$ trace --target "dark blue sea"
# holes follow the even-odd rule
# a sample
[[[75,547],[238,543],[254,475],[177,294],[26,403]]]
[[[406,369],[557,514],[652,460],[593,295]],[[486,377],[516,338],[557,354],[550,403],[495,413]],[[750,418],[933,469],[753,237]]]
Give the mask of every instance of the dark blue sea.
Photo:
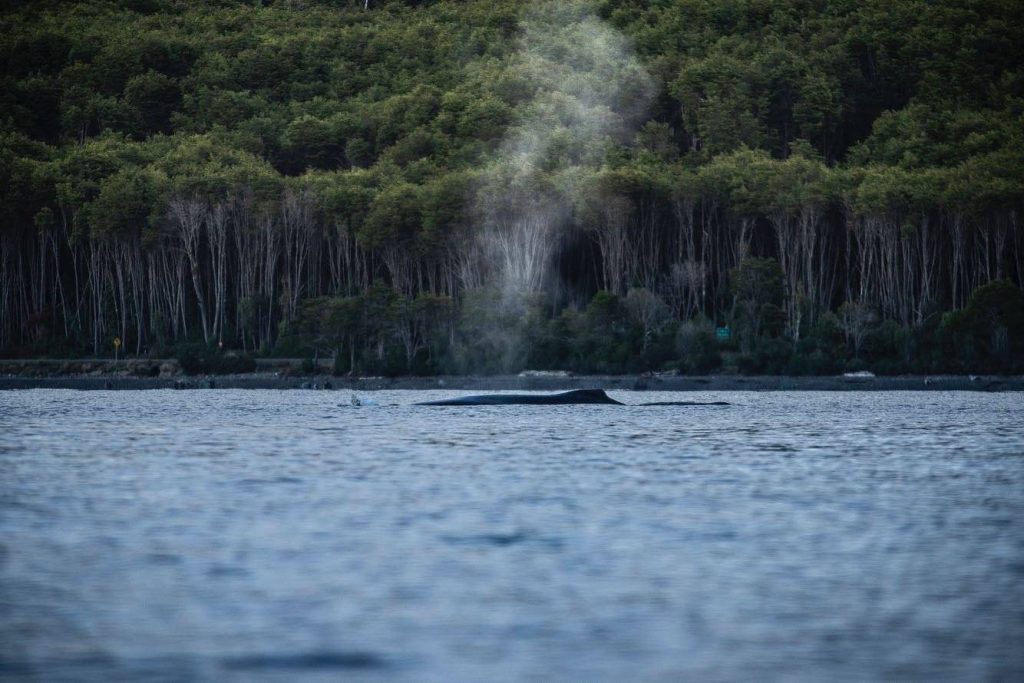
[[[611,393],[619,401],[725,400],[729,406],[531,406],[440,408],[413,404],[459,393],[395,391],[360,394],[358,407],[346,391],[96,391],[33,390],[0,392],[0,680],[420,681],[1007,681],[1024,679],[1024,395],[1017,393]]]

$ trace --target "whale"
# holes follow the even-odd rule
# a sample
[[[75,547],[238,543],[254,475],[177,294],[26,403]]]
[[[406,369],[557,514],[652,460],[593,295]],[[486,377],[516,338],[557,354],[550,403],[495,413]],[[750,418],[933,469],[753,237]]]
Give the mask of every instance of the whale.
[[[623,405],[599,389],[579,389],[556,394],[539,395],[533,394],[496,394],[464,396],[436,401],[424,402],[418,405],[442,406],[514,405],[559,405],[592,404]]]
[[[588,404],[604,405],[677,406],[730,405],[726,402],[656,402],[636,404],[625,404],[610,397],[603,389],[578,389],[555,394],[493,394],[464,396],[448,399],[418,403],[417,405],[430,406],[476,406],[499,405],[573,405]]]

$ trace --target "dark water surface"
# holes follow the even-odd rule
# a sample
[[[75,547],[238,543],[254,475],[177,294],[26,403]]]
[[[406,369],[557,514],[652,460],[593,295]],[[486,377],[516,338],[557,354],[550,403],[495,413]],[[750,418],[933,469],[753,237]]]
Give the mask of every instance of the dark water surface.
[[[455,681],[490,680],[1020,680],[1024,675],[1024,395],[1017,393],[611,393],[620,401],[727,400],[735,405],[719,407],[534,406],[435,408],[410,405],[454,392],[384,392],[363,395],[379,405],[351,407],[348,392],[250,391],[89,392],[37,390],[0,393],[0,679],[81,680],[278,680]]]

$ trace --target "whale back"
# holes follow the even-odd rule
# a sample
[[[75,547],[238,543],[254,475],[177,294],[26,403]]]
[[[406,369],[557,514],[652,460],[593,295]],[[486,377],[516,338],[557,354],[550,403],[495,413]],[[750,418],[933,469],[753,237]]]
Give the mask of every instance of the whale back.
[[[596,404],[623,405],[610,397],[602,389],[579,389],[556,394],[544,395],[520,394],[499,394],[466,396],[430,402],[425,402],[418,405],[445,406],[496,405],[553,405]]]
[[[556,394],[550,397],[557,399],[559,403],[570,404],[607,404],[622,405],[620,402],[613,399],[603,390],[599,389],[578,389]]]

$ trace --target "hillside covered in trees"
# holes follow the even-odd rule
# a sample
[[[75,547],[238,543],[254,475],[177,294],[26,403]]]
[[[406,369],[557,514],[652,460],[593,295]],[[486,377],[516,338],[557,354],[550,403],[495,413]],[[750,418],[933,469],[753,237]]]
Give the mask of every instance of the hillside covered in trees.
[[[602,0],[547,3],[504,0],[187,2],[179,0],[8,3],[0,18],[0,355],[110,354],[115,335],[134,354],[217,354],[334,355],[339,373],[501,372],[549,368],[596,372],[659,370],[824,373],[867,368],[880,372],[1024,372],[1024,63],[1024,4],[1011,0]]]

